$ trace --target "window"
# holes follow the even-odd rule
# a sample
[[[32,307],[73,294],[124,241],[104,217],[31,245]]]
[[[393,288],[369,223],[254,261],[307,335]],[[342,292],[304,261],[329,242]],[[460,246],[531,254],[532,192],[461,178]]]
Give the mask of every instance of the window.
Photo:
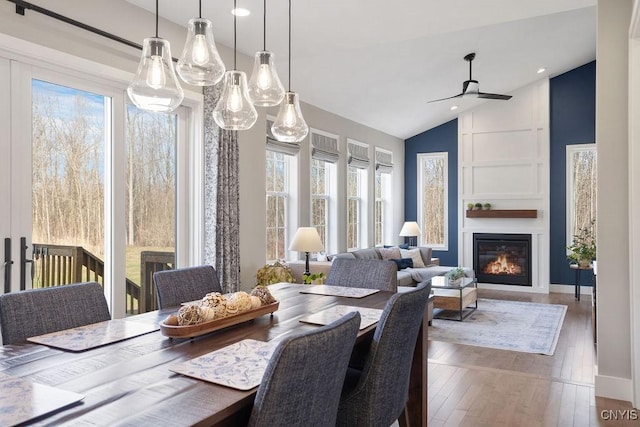
[[[357,249],[360,245],[361,201],[360,199],[361,187],[361,182],[359,170],[355,167],[349,166],[348,169],[347,192],[347,207],[348,211],[347,220],[347,245],[348,249]]]
[[[330,164],[321,160],[312,159],[311,166],[311,184],[312,212],[311,225],[316,228],[319,234],[325,248],[328,247],[328,221],[329,211],[329,168]]]
[[[439,153],[427,153],[418,155],[418,221],[421,227],[422,233],[419,243],[440,250],[448,250],[448,235],[447,231],[448,225],[447,215],[448,185],[448,156],[446,152]]]
[[[311,145],[311,225],[317,228],[326,252],[337,251],[337,230],[331,228],[331,224],[337,224],[337,211],[331,207],[336,206],[335,200],[337,191],[336,178],[336,170],[335,163],[339,160],[338,136],[314,129],[311,129],[310,139]]]
[[[592,228],[596,218],[596,202],[597,198],[596,185],[597,159],[597,153],[595,144],[567,145],[567,182],[568,186],[567,197],[567,245],[571,244],[574,235],[578,233],[580,229],[587,228]]]
[[[275,151],[266,150],[266,234],[267,238],[266,253],[266,258],[268,262],[286,259],[286,244],[285,244],[287,220],[288,190],[289,156]]]
[[[393,169],[392,160],[392,153],[381,149],[376,149],[376,167],[374,187],[375,196],[374,209],[374,245],[383,245],[386,239],[391,237],[386,235],[391,223],[390,209],[387,208],[390,206],[391,190],[391,173]]]

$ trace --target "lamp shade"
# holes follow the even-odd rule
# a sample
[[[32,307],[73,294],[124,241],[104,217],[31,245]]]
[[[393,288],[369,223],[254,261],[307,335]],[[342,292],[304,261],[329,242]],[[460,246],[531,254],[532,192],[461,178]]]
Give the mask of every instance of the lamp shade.
[[[290,245],[289,250],[301,252],[315,252],[322,251],[324,248],[319,233],[315,227],[300,227],[296,232]]]
[[[419,236],[421,235],[421,231],[419,226],[417,222],[413,221],[409,221],[405,222],[400,232],[399,236],[404,237],[412,237]]]

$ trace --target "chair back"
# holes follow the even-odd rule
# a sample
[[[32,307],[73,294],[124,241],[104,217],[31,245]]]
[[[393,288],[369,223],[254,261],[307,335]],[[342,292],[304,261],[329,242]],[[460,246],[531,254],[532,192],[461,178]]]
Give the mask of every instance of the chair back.
[[[360,324],[360,316],[358,312],[351,312],[329,325],[283,339],[276,349],[270,361],[256,395],[249,425],[253,427],[266,426],[335,426],[338,406],[350,355]]]
[[[214,267],[209,265],[202,266],[190,267],[171,270],[159,271],[154,273],[153,279],[156,289],[158,308],[177,307],[182,303],[202,299],[207,293],[214,292],[223,292]]]
[[[40,335],[108,320],[111,318],[103,289],[96,281],[29,290],[0,295],[0,326],[4,345],[26,342],[27,338]]]
[[[431,287],[430,282],[421,282],[415,290],[404,293],[397,293],[388,301],[378,324],[362,371],[349,370],[339,408],[337,426],[388,426],[401,416],[407,401],[412,359],[419,330],[422,323]]]
[[[397,292],[397,265],[392,261],[385,260],[363,259],[336,258],[333,261],[325,283],[327,285],[376,289]]]

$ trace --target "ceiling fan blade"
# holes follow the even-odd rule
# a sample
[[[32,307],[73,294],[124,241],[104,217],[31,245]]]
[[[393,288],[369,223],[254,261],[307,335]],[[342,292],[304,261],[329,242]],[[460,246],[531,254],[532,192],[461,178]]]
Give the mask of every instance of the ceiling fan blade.
[[[479,92],[478,94],[478,98],[486,99],[501,100],[508,100],[512,98],[512,97],[513,96],[500,94],[486,93]]]
[[[461,93],[454,96],[433,100],[427,101],[427,103],[430,103],[442,101],[457,98],[459,98],[463,96],[463,93]]]

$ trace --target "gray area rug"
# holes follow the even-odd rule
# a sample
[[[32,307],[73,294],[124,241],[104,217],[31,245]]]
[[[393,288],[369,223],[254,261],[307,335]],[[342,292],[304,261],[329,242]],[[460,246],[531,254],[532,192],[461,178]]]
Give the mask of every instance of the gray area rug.
[[[428,331],[428,338],[432,340],[530,353],[553,355],[567,309],[566,305],[562,305],[483,299],[478,299],[478,309],[462,322],[438,319],[433,319],[433,324]]]

